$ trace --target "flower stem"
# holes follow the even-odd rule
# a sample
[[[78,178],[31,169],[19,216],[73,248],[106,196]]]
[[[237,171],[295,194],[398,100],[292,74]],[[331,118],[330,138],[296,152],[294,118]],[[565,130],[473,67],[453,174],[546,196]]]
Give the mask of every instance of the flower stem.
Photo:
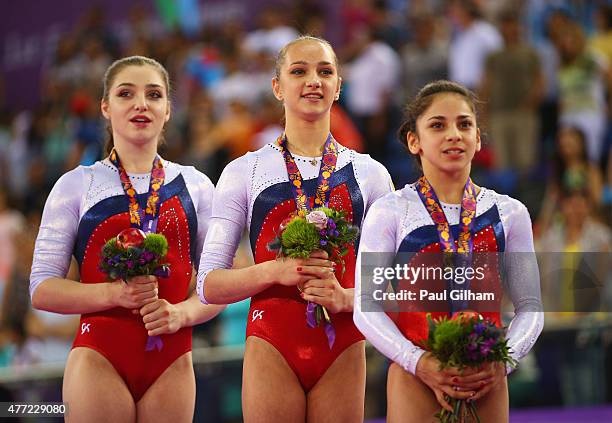
[[[331,323],[331,319],[326,308],[323,306],[321,306],[326,322]]]

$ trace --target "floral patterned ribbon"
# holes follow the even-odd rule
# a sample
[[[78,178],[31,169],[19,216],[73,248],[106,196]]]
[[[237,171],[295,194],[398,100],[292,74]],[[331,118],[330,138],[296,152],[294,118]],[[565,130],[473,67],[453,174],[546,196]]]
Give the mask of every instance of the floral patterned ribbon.
[[[334,172],[336,166],[338,154],[338,145],[330,132],[325,143],[322,161],[320,169],[314,203],[315,207],[322,207],[327,206],[330,192],[329,180]],[[277,139],[277,144],[280,149],[283,156],[297,209],[299,215],[303,217],[310,208],[308,198],[303,188],[303,179],[296,163],[291,153],[287,147],[287,139],[285,133]]]
[[[322,160],[318,178],[317,187],[314,202],[314,207],[327,207],[329,202],[330,188],[329,181],[335,169],[338,155],[338,145],[330,132],[325,142]],[[298,215],[304,217],[310,209],[310,203],[303,187],[303,179],[296,163],[291,153],[287,147],[287,138],[284,133],[276,140],[283,156],[296,205]],[[324,316],[324,331],[328,340],[329,349],[332,349],[336,337],[336,333],[328,313],[325,307],[308,301],[306,309],[306,320],[309,327],[314,328],[318,326],[315,312],[319,306]]]
[[[444,254],[444,264],[459,267],[464,267],[470,265],[473,248],[473,241],[472,232],[476,210],[476,188],[469,176],[465,185],[461,203],[460,222],[460,231],[456,246],[450,227],[435,191],[424,175],[416,182],[417,193],[431,217],[436,227],[441,248]],[[451,314],[456,311],[464,310],[468,308],[467,300],[450,300]],[[452,280],[448,289],[458,289],[469,290],[469,279],[462,284],[457,284]],[[453,264],[454,253],[458,253]]]
[[[129,213],[131,226],[141,229],[146,233],[156,233],[158,217],[157,216],[159,197],[158,193],[165,180],[165,172],[159,155],[156,155],[152,165],[149,189],[149,194],[146,201],[146,209],[141,208],[137,198],[137,193],[132,184],[128,174],[125,170],[115,149],[113,149],[109,157],[112,164],[118,169],[123,189],[129,200]],[[151,351],[156,349],[160,352],[163,346],[163,342],[159,336],[148,336],[145,351]]]
[[[157,222],[157,208],[159,200],[159,191],[164,182],[165,176],[164,168],[159,156],[155,157],[152,167],[148,197],[146,201],[146,207],[143,211],[137,199],[137,192],[133,187],[129,176],[122,165],[116,150],[113,149],[109,158],[115,167],[119,170],[120,178],[124,192],[129,197],[129,211],[131,226],[141,229],[146,233],[152,233],[156,232]]]

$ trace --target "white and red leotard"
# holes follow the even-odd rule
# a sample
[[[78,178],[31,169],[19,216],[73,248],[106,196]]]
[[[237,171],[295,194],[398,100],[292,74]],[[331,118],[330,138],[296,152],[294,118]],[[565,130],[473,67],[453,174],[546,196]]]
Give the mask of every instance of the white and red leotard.
[[[73,255],[79,264],[81,283],[100,283],[108,281],[108,276],[98,269],[101,250],[106,241],[130,226],[128,207],[129,200],[123,190],[117,169],[107,158],[90,166],[80,166],[60,177],[47,199],[35,248],[30,284],[31,296],[40,283],[50,278],[65,278]],[[174,304],[184,301],[188,296],[193,267],[198,265],[211,211],[214,186],[207,177],[194,168],[163,161],[165,176],[164,185],[160,188],[157,232],[166,236],[169,246],[167,260],[172,273],[168,279],[159,279],[159,298]],[[141,316],[125,308],[117,307],[105,311],[83,314],[73,347],[87,347],[97,351],[109,360],[126,383],[137,402],[149,387],[179,356],[191,350],[191,328],[186,327],[173,334],[161,335],[163,346],[161,350],[145,351],[147,333]],[[149,189],[150,174],[129,174],[141,206],[145,204]]]
[[[386,289],[361,278],[361,267],[362,253],[417,253],[440,252],[439,236],[433,221],[416,191],[415,184],[409,184],[402,189],[387,195],[376,202],[366,217],[362,230],[356,277],[354,319],[357,326],[367,339],[382,353],[414,375],[418,361],[425,350],[418,345],[427,337],[428,331],[425,310],[386,314],[381,303],[374,301],[373,289]],[[543,327],[543,318],[538,268],[533,255],[534,251],[531,222],[527,209],[519,201],[482,187],[477,197],[476,215],[473,230],[473,249],[474,253],[497,252],[504,256],[505,278],[490,274],[485,279],[491,289],[496,291],[496,284],[502,284],[497,291],[505,291],[513,303],[515,314],[511,322],[507,335],[512,358],[519,360],[532,348]],[[440,203],[456,240],[459,229],[460,205]],[[496,298],[493,309],[483,315],[500,324],[499,306],[502,298]]]
[[[214,269],[230,268],[243,231],[248,228],[251,249],[256,263],[275,259],[277,253],[266,248],[275,237],[280,224],[296,207],[282,153],[276,144],[268,144],[258,150],[247,154],[233,161],[225,168],[216,188],[210,227],[205,244],[198,274],[198,294],[205,303],[204,288],[206,275]],[[323,327],[309,328],[306,322],[306,303],[299,295],[297,288],[275,285],[252,297],[247,325],[247,336],[256,336],[270,343],[281,353],[307,392],[311,389],[334,361],[347,347],[363,339],[353,323],[351,313],[339,313],[331,316],[336,333],[336,339],[331,351]],[[329,207],[346,211],[348,219],[360,226],[373,201],[392,190],[391,178],[383,165],[366,156],[339,145],[336,169],[330,180]],[[315,193],[321,158],[313,165],[305,157],[293,155],[304,181],[303,187],[311,201]],[[338,270],[336,275],[343,288],[354,287],[355,250],[351,247],[344,259],[346,268],[343,274]]]

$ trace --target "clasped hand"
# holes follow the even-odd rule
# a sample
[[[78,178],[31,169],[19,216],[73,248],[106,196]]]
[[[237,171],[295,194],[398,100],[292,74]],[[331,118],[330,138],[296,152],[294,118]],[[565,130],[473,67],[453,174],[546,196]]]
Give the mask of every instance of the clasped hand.
[[[277,264],[283,268],[278,269],[279,284],[287,286],[297,285],[301,292],[301,296],[304,300],[313,302],[322,305],[331,313],[335,313],[352,310],[352,291],[342,288],[335,275],[335,263],[329,260],[326,252],[321,250],[317,250],[310,255],[308,259],[289,259],[285,258],[276,261]]]
[[[475,401],[481,398],[489,392],[496,384],[502,381],[505,376],[505,368],[503,363],[493,362],[488,362],[476,368],[465,368],[462,372],[455,368],[446,368],[440,371],[440,362],[427,351],[421,358],[417,364],[416,372],[416,376],[433,391],[439,404],[444,408],[452,412],[453,410],[449,403],[445,400],[444,393],[452,398],[463,400]]]
[[[174,333],[182,327],[182,316],[179,309],[175,305],[168,302],[167,300],[158,298],[158,282],[156,276],[137,276],[128,279],[127,282],[122,281],[116,282],[118,289],[118,293],[116,303],[120,306],[125,308],[132,309],[132,313],[141,315],[149,336]]]

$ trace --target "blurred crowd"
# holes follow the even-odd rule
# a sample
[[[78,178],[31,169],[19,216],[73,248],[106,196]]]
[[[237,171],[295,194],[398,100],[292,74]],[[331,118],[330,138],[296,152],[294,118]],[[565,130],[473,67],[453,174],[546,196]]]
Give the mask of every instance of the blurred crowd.
[[[83,15],[73,29],[58,40],[53,58],[43,67],[41,101],[29,111],[12,110],[10,98],[0,98],[0,294],[1,300],[0,367],[63,359],[69,349],[78,318],[30,310],[28,284],[33,245],[46,196],[60,175],[80,164],[88,165],[101,158],[107,128],[99,110],[103,72],[116,58],[138,54],[155,58],[167,67],[172,79],[172,117],[165,131],[164,158],[195,166],[216,182],[224,166],[231,160],[276,139],[282,131],[282,108],[271,93],[274,59],[281,46],[303,33],[326,37],[329,28],[339,29],[332,41],[341,63],[342,94],[332,113],[332,132],[342,144],[369,154],[387,166],[398,188],[414,180],[418,171],[395,138],[405,104],[426,82],[444,78],[457,81],[476,91],[482,101],[478,119],[484,135],[484,147],[474,160],[474,179],[478,183],[516,197],[529,206],[539,251],[612,252],[612,3],[604,1],[506,0],[486,1],[464,0],[343,0],[338,21],[330,22],[325,1],[297,0],[289,6],[264,8],[248,22],[237,21],[209,22],[195,34],[165,25],[155,11],[135,5],[126,11],[127,23],[120,32],[112,31],[103,9],[96,6]],[[244,332],[241,325],[248,306],[238,305],[220,317],[220,328],[199,330],[193,346],[242,342]]]

